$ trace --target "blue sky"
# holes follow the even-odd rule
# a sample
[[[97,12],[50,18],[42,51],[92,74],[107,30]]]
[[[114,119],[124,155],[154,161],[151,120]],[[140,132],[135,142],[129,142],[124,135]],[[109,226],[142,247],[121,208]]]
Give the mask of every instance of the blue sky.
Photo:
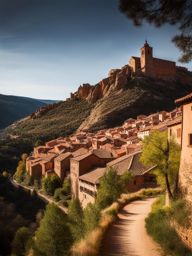
[[[146,38],[154,50],[154,54],[156,57],[168,59],[175,61],[179,58],[180,54],[178,50],[171,41],[172,36],[177,32],[176,28],[172,26],[165,26],[159,29],[146,25],[136,28],[132,24],[124,15],[118,11],[118,0],[10,0],[0,0],[0,93],[4,94],[19,95],[37,98],[48,99],[64,99],[82,83],[89,83],[94,84],[103,78],[107,76],[108,71],[112,68],[118,68],[128,63],[128,61],[131,55],[139,56],[139,51]]]

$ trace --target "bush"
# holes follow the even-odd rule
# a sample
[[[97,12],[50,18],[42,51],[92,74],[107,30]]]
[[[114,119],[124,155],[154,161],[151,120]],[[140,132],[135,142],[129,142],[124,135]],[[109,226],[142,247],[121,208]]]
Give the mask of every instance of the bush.
[[[30,234],[29,229],[25,227],[22,227],[16,232],[15,237],[12,244],[12,254],[15,255],[20,256],[24,256],[26,253],[27,249],[27,245],[30,238]]]
[[[66,195],[70,195],[71,193],[71,183],[69,178],[66,178],[63,183],[63,193]]]
[[[119,198],[122,193],[126,191],[127,186],[128,182],[131,178],[131,175],[127,173],[126,173],[122,176],[117,175],[116,169],[110,168],[106,173],[100,180],[100,185],[97,194],[96,203],[100,209],[103,209],[111,204]]]
[[[170,224],[172,209],[168,208],[163,208],[164,204],[162,204],[163,200],[165,200],[161,197],[154,205],[152,209],[152,211],[146,220],[146,227],[148,232],[153,238],[157,243],[159,243],[164,250],[166,254],[166,255],[181,256],[191,256],[191,255],[190,251],[186,248],[178,236],[176,232],[172,226]]]
[[[49,195],[53,196],[56,189],[60,187],[61,187],[61,182],[60,178],[56,175],[52,175],[48,176],[49,177],[43,179],[43,191],[48,195]]]
[[[26,174],[26,160],[28,156],[27,154],[22,154],[21,159],[18,164],[17,169],[14,175],[15,180],[19,183],[23,182],[24,179]]]
[[[95,228],[97,227],[99,219],[100,219],[100,210],[97,206],[96,204],[92,204],[90,202],[84,210],[84,224],[85,232],[86,234],[91,231]]]
[[[25,186],[30,186],[32,183],[31,176],[30,175],[26,173],[24,176],[23,183]]]
[[[41,181],[36,179],[34,181],[34,188],[37,192],[40,188],[41,190]]]
[[[180,225],[184,227],[189,227],[190,223],[190,218],[191,212],[189,208],[189,207],[184,199],[180,199],[178,200],[173,202],[172,205],[173,217],[176,222]]]
[[[69,179],[65,179],[63,185],[63,187],[61,188],[57,188],[54,193],[54,199],[57,201],[64,200],[64,201],[69,199],[70,198],[71,186],[70,181]]]

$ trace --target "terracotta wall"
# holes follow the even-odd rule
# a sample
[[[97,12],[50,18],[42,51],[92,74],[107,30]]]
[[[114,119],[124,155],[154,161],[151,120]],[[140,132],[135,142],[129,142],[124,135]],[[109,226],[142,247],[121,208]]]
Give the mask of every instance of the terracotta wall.
[[[157,78],[174,78],[176,75],[176,64],[173,62],[168,61],[155,58],[153,58],[153,68],[154,76]]]
[[[30,171],[30,175],[32,179],[32,183],[34,180],[40,180],[42,177],[42,168],[41,164],[36,164],[38,165],[31,166]]]
[[[169,127],[168,128],[168,137],[169,141],[170,139],[174,139],[180,146],[181,144],[182,129],[182,125],[180,124],[176,124],[176,125]]]
[[[139,68],[140,70],[140,59],[138,59],[131,57],[129,61],[129,64],[133,72],[136,72]]]
[[[182,141],[182,148],[181,157],[180,170],[180,174],[179,172],[180,177],[179,179],[181,188],[183,192],[186,196],[189,201],[192,202],[192,147],[189,143],[189,136],[192,132],[192,103],[183,106],[183,122]]]
[[[90,203],[94,203],[95,201],[95,195],[97,190],[95,185],[93,184],[89,184],[85,182],[80,180],[79,183],[79,199],[83,208],[84,208]]]
[[[70,168],[70,160],[71,156],[70,156],[66,158],[61,161],[59,161],[55,159],[54,164],[54,170],[55,172],[61,179],[63,181],[65,177],[66,177],[69,172]]]

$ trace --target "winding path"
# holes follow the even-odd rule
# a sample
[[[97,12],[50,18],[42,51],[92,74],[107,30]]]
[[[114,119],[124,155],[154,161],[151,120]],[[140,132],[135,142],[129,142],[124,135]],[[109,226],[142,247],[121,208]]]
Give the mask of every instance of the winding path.
[[[103,241],[100,255],[105,256],[160,256],[160,250],[158,246],[147,233],[145,227],[145,219],[151,210],[151,206],[155,200],[154,198],[148,198],[150,199],[141,200],[133,202],[127,205],[122,209],[118,215],[118,218],[114,225],[110,227]]]

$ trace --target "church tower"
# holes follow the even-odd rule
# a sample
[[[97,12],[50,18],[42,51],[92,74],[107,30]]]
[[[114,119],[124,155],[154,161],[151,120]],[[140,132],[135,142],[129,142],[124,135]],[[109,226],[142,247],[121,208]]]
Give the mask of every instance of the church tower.
[[[153,48],[149,46],[148,42],[146,40],[145,43],[143,47],[141,49],[141,56],[140,60],[141,64],[141,69],[142,73],[143,73],[148,76],[153,76]]]

